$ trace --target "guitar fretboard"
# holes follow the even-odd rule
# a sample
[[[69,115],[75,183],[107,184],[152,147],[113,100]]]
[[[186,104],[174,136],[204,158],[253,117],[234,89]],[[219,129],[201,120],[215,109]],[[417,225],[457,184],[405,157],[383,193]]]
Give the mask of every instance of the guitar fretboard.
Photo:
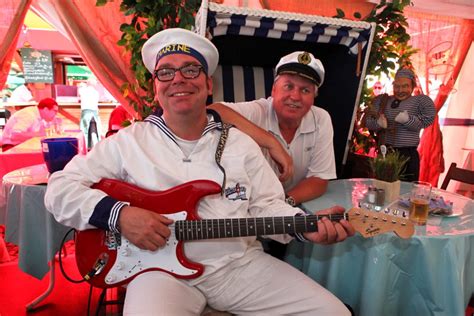
[[[315,215],[301,216],[271,217],[241,218],[217,219],[186,220],[175,222],[175,235],[177,239],[182,241],[191,240],[225,238],[282,234],[290,234],[317,231],[317,221],[324,217],[326,217],[333,221],[338,221],[342,219],[348,219],[348,214],[336,214],[332,215],[323,215],[319,216]]]

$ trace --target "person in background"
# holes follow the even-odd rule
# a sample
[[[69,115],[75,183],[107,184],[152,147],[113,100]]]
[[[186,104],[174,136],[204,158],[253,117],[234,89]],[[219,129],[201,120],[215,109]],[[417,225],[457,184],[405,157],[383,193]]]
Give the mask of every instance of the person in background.
[[[26,107],[13,113],[5,125],[3,132],[3,146],[7,147],[11,147],[21,143],[33,137],[50,136],[61,130],[61,119],[57,117],[58,110],[59,108],[57,102],[51,98],[46,98],[42,100],[35,106]]]
[[[99,93],[95,87],[97,84],[97,79],[94,77],[90,77],[86,83],[81,83],[78,90],[78,94],[80,101],[81,107],[81,111],[80,128],[85,136],[87,148],[91,148],[100,140],[101,130],[101,123],[99,113]],[[96,130],[89,129],[92,119],[95,121]],[[90,132],[93,135],[89,135]]]
[[[111,113],[109,118],[108,127],[108,132],[111,131],[117,131],[123,128],[124,126],[123,124],[128,121],[130,121],[134,118],[128,112],[122,105],[118,105]]]
[[[374,83],[372,90],[373,95],[376,96],[380,95],[380,94],[384,93],[383,90],[383,86],[381,82],[379,81],[378,81]]]
[[[9,86],[6,82],[2,90],[0,90],[0,102],[7,102],[8,100],[9,97],[10,99],[12,92],[9,90]]]
[[[159,32],[147,40],[142,49],[142,58],[146,67],[153,75],[155,98],[162,108],[141,122],[137,122],[113,136],[100,142],[85,156],[77,156],[61,171],[55,173],[49,178],[44,204],[59,222],[80,230],[98,228],[120,234],[138,247],[150,251],[162,251],[172,231],[172,220],[163,215],[119,201],[90,186],[104,178],[118,179],[152,191],[163,191],[193,180],[206,179],[222,184],[222,192],[203,197],[196,206],[200,218],[208,219],[289,216],[304,216],[303,211],[285,203],[283,189],[257,144],[247,135],[237,129],[225,126],[216,111],[206,111],[206,99],[212,92],[212,79],[219,57],[217,49],[210,41],[188,30],[171,28]],[[333,295],[297,269],[263,252],[261,245],[254,236],[204,240],[196,240],[183,244],[188,260],[204,264],[204,273],[195,279],[180,279],[163,271],[148,271],[137,276],[128,284],[124,306],[124,315],[199,315],[207,304],[217,310],[243,315],[349,315],[347,308]],[[316,223],[319,232],[275,235],[271,237],[286,243],[295,238],[325,244],[339,242],[354,234],[354,229],[348,221],[333,222],[325,217]],[[317,213],[322,214],[341,214],[344,210],[340,207],[334,207]]]
[[[32,91],[33,87],[33,83],[26,83],[19,86],[12,92],[10,97],[8,100],[9,103],[24,103],[28,102],[35,101],[31,91]]]
[[[367,128],[376,131],[385,130],[385,144],[409,159],[404,173],[402,179],[408,181],[417,181],[419,177],[419,170],[420,164],[419,155],[417,149],[420,139],[420,130],[433,124],[436,112],[434,104],[430,97],[423,95],[419,95],[411,96],[416,86],[416,79],[413,70],[403,68],[396,72],[393,84],[393,96],[389,96],[385,104],[381,105],[382,95],[375,99],[373,104],[376,115],[367,116],[366,123]]]
[[[308,52],[298,51],[282,57],[276,67],[276,76],[273,84],[271,97],[248,102],[236,103],[216,103],[208,106],[220,113],[224,120],[231,123],[251,136],[259,142],[265,143],[270,141],[257,139],[273,137],[284,147],[293,160],[293,175],[283,182],[288,204],[294,205],[317,198],[327,191],[328,180],[336,178],[336,173],[333,143],[333,129],[331,119],[327,111],[319,107],[312,105],[324,80],[325,71],[321,62]],[[268,160],[277,174],[280,170],[279,166],[267,155]]]

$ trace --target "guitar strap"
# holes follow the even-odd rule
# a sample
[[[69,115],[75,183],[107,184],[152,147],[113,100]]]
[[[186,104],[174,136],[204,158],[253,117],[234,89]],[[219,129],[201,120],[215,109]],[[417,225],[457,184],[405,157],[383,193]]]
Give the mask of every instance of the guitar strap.
[[[232,125],[226,123],[222,123],[222,129],[219,141],[216,149],[215,156],[215,160],[219,168],[223,173],[223,180],[221,188],[221,195],[225,194],[224,193],[226,182],[226,174],[225,170],[220,163],[221,159],[225,146],[228,136],[228,132]]]

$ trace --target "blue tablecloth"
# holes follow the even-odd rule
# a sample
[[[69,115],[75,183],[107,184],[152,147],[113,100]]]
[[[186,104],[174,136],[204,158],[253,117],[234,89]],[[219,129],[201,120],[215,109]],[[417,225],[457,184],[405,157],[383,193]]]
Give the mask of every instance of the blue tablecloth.
[[[311,243],[291,243],[287,251],[286,261],[298,268],[329,290],[354,309],[357,315],[371,316],[388,315],[444,315],[448,316],[463,315],[469,299],[474,291],[474,204],[473,200],[448,192],[436,189],[434,193],[454,202],[455,213],[461,215],[454,217],[430,217],[426,226],[417,226],[415,235],[410,239],[404,240],[391,233],[367,239],[357,235],[341,243],[329,246],[316,245]],[[303,205],[310,210],[318,210],[337,204],[350,208],[363,200],[368,187],[371,183],[371,179],[331,180],[326,195]],[[401,183],[401,193],[407,193],[410,188],[410,183]]]
[[[0,208],[0,223],[6,224],[6,233],[5,240],[19,246],[19,252],[18,265],[22,271],[39,279],[42,279],[50,269],[49,263],[60,248],[62,240],[69,228],[58,223],[51,214],[46,209],[44,205],[44,197],[48,173],[46,166],[43,164],[24,168],[6,174],[3,178],[2,187],[5,200],[5,205]]]

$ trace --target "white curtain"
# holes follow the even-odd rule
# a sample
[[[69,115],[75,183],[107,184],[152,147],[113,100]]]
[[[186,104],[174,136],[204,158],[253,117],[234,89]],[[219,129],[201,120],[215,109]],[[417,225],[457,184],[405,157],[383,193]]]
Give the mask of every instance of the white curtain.
[[[441,174],[439,185],[441,184],[450,165],[453,162],[457,163],[458,167],[462,167],[468,163],[467,158],[471,159],[474,153],[470,153],[469,149],[474,150],[474,126],[468,124],[474,120],[474,77],[471,72],[474,68],[474,41],[470,47],[468,54],[464,62],[460,73],[454,87],[455,91],[451,96],[445,115],[446,119],[455,119],[464,120],[467,125],[447,125],[442,126],[444,154],[445,158],[445,172]],[[451,181],[447,189],[454,192],[458,186],[455,181]]]

